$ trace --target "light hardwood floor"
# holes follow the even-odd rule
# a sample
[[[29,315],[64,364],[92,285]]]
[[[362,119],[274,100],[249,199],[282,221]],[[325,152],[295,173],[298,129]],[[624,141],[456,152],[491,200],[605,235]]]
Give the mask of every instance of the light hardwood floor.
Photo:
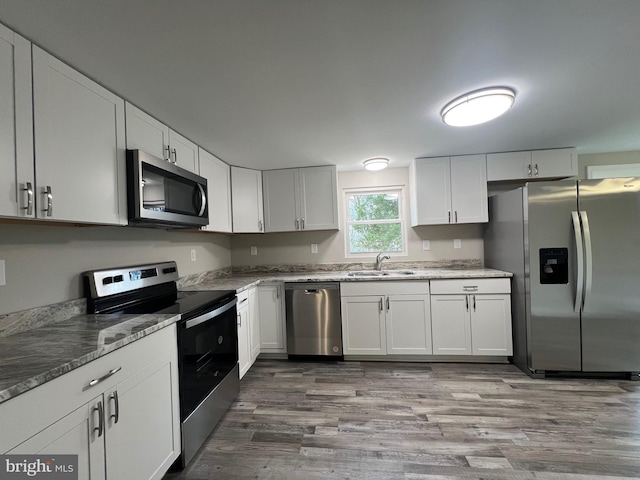
[[[387,480],[404,479],[503,479],[580,480],[640,478],[640,383],[622,380],[560,379],[533,380],[513,366],[484,364],[347,362],[305,363],[263,360],[256,362],[241,383],[241,394],[185,472],[165,476],[166,480],[242,479],[299,480],[356,479]]]

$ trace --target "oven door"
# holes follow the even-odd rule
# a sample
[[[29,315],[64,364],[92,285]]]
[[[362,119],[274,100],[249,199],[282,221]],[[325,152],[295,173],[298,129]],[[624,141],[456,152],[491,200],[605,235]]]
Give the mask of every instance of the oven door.
[[[170,163],[139,150],[127,150],[127,189],[129,224],[151,226],[156,224],[162,226],[200,227],[208,224],[207,180]]]
[[[237,313],[235,298],[229,302],[209,312],[194,318],[181,321],[178,330],[178,350],[180,370],[179,388],[180,396],[181,421],[185,420],[200,404],[225,378],[236,366],[238,362],[237,335],[236,317]]]

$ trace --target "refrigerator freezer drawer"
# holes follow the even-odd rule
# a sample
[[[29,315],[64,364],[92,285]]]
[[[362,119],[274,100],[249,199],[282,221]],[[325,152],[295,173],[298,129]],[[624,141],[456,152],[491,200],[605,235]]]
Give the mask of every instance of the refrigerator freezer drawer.
[[[455,279],[431,280],[431,294],[491,294],[510,293],[510,278],[485,278],[481,279],[473,278],[471,279]]]

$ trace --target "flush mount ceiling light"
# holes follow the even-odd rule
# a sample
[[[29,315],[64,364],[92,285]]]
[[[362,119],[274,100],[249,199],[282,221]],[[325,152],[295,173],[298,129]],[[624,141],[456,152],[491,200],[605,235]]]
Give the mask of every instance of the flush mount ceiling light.
[[[389,163],[389,159],[382,157],[376,157],[374,158],[370,158],[363,161],[364,169],[371,171],[376,171],[381,170],[387,167]]]
[[[441,113],[442,118],[445,123],[452,126],[469,126],[484,123],[496,118],[510,109],[515,100],[515,93],[512,89],[504,87],[491,87],[468,93],[448,103],[443,109]]]

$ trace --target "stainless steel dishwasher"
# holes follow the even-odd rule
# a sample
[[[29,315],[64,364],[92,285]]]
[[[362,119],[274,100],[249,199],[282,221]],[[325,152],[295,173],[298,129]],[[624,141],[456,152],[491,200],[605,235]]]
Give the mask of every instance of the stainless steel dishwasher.
[[[285,283],[286,325],[288,355],[336,356],[341,357],[343,353],[342,346],[342,334],[340,304],[340,290],[338,282],[327,282],[323,283]]]

